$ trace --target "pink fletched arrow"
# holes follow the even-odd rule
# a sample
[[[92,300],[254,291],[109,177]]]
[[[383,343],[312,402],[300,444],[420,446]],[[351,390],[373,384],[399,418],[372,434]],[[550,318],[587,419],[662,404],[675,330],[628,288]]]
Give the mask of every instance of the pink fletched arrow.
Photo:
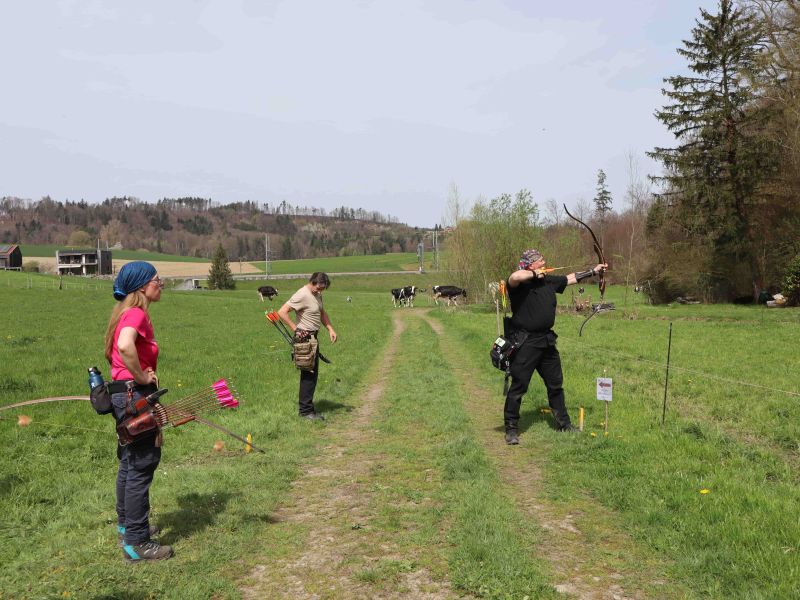
[[[238,394],[231,387],[226,379],[220,379],[203,389],[162,407],[162,414],[163,426],[171,425],[175,427],[195,419],[200,414],[224,408],[235,408],[239,406]]]

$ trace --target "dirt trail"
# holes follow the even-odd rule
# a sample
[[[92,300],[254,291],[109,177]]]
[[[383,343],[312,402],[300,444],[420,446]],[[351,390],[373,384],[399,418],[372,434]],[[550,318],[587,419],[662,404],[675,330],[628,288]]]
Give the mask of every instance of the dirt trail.
[[[388,373],[392,370],[401,335],[405,327],[401,317],[393,315],[393,336],[369,377],[370,384],[363,395],[363,402],[345,422],[327,425],[319,431],[330,442],[321,449],[318,461],[308,466],[304,474],[294,482],[290,500],[276,511],[274,527],[286,530],[275,535],[301,535],[305,542],[296,554],[278,561],[272,560],[255,566],[240,589],[245,599],[282,598],[419,598],[441,599],[455,597],[447,581],[435,581],[424,568],[401,574],[401,580],[392,584],[391,589],[377,588],[355,577],[354,569],[363,569],[364,562],[374,563],[396,554],[390,539],[373,534],[368,526],[371,515],[371,499],[374,492],[369,475],[381,466],[381,456],[364,451],[364,445],[374,434],[372,423],[378,401],[384,393]]]
[[[672,597],[663,575],[663,567],[646,555],[631,538],[624,533],[614,514],[588,498],[574,506],[555,505],[543,498],[541,461],[533,450],[526,449],[524,435],[520,446],[507,446],[503,439],[501,402],[475,382],[468,366],[459,357],[459,347],[446,334],[441,323],[430,317],[426,311],[421,315],[439,337],[445,358],[463,383],[466,405],[481,442],[500,474],[501,478],[522,514],[540,525],[546,532],[539,546],[541,556],[548,561],[556,590],[567,595],[585,599],[611,599],[616,600],[653,597],[653,589],[664,588],[658,597]],[[496,406],[496,410],[486,410],[490,406]]]

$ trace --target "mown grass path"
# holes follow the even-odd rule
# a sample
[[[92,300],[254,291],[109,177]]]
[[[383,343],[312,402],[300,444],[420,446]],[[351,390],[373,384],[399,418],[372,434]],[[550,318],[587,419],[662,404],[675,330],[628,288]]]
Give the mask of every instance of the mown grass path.
[[[498,373],[498,389],[490,390],[480,384],[473,375],[475,371],[474,358],[465,359],[455,339],[448,335],[443,325],[425,312],[423,317],[442,340],[442,350],[449,365],[462,383],[466,405],[481,442],[502,479],[505,492],[516,500],[516,505],[525,518],[537,522],[545,532],[537,547],[537,554],[548,563],[550,577],[556,590],[567,595],[590,599],[650,598],[686,597],[687,591],[678,589],[666,576],[666,566],[627,535],[617,516],[586,495],[578,502],[561,503],[548,498],[542,487],[542,468],[547,455],[548,442],[532,433],[523,436],[519,446],[506,446],[503,439],[501,377]],[[537,402],[534,391],[526,400],[528,404]]]
[[[256,565],[241,589],[243,597],[252,599],[281,597],[304,598],[377,598],[410,597],[444,598],[452,596],[447,578],[434,577],[426,570],[403,565],[403,558],[393,543],[368,525],[374,517],[376,488],[373,475],[385,461],[385,457],[365,449],[365,443],[375,432],[373,421],[378,401],[386,392],[386,375],[392,371],[401,335],[405,327],[404,321],[395,315],[392,337],[368,379],[369,383],[361,395],[361,403],[350,418],[320,431],[326,440],[319,457],[306,468],[304,475],[293,483],[291,497],[274,513],[275,525],[270,537],[287,540],[294,548],[288,555]],[[380,575],[370,575],[369,567],[388,557],[395,556],[396,564],[392,589],[383,589]]]
[[[470,596],[536,598],[558,595],[594,599],[687,597],[687,590],[669,580],[666,564],[626,534],[617,516],[587,495],[563,503],[548,497],[541,480],[549,442],[529,432],[520,447],[507,447],[502,440],[501,399],[475,377],[473,359],[461,356],[455,337],[426,311],[397,311],[393,316],[393,333],[359,393],[361,402],[349,417],[318,428],[324,440],[320,454],[307,467],[273,517],[275,521],[266,537],[253,548],[261,555],[239,588],[244,598],[285,597],[310,598],[450,598]],[[481,583],[481,568],[487,561],[495,581]],[[397,386],[407,388],[416,405],[405,405]],[[454,460],[461,460],[466,471],[454,476]],[[420,358],[420,347],[428,348],[428,356]],[[505,567],[511,554],[518,563]],[[443,401],[437,409],[432,393]]]
[[[382,354],[377,356],[363,389],[354,393],[361,400],[352,414],[319,427],[322,451],[306,467],[272,517],[274,523],[254,545],[253,567],[238,588],[245,598],[289,597],[298,598],[549,598],[558,594],[546,581],[534,551],[539,532],[518,511],[515,500],[502,494],[496,473],[476,439],[476,434],[461,400],[465,392],[442,357],[437,335],[416,311],[398,311],[393,315],[394,331]]]

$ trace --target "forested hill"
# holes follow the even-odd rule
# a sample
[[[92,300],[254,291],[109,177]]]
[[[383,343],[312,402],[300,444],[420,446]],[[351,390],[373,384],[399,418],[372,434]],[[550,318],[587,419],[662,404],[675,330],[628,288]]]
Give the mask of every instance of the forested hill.
[[[163,199],[154,204],[127,197],[110,198],[98,204],[54,200],[48,197],[35,201],[7,197],[0,199],[0,243],[59,244],[74,246],[94,246],[98,239],[105,245],[208,258],[220,242],[231,259],[263,260],[265,256],[265,234],[269,234],[270,259],[284,259],[415,251],[426,230],[400,223],[393,218],[374,212],[343,207],[327,212],[323,209],[293,206],[285,202],[275,205],[246,202],[221,205],[204,198]]]

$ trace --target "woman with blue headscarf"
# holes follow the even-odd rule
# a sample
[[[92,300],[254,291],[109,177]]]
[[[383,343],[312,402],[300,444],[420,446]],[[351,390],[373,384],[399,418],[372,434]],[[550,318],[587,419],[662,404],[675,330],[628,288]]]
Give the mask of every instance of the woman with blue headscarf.
[[[159,350],[148,311],[150,303],[160,301],[163,284],[153,265],[144,261],[135,261],[126,264],[121,268],[114,283],[113,295],[117,302],[111,314],[105,338],[105,355],[111,366],[112,381],[110,385],[113,413],[118,424],[129,416],[126,412],[127,405],[158,390],[157,363]],[[129,562],[170,558],[173,554],[171,546],[161,545],[150,537],[158,533],[158,529],[149,525],[149,489],[161,456],[160,431],[151,431],[125,446],[118,445],[119,468],[116,485],[118,529],[124,559]]]

